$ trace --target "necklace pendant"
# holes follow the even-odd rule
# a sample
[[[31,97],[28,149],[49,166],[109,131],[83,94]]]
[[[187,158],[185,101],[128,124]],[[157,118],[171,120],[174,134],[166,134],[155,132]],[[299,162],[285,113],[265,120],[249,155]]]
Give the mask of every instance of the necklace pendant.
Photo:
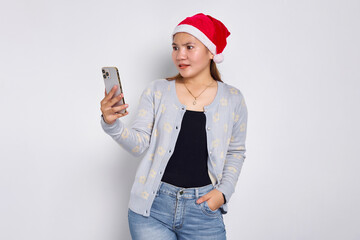
[[[194,100],[193,105],[197,104],[196,103],[196,100]]]

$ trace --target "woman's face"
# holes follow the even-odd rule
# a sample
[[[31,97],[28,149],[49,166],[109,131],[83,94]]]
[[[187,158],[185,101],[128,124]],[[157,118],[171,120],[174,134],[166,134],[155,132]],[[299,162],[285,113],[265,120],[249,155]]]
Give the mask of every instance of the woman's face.
[[[204,74],[204,76],[210,75],[210,61],[213,57],[213,55],[208,49],[205,45],[196,38],[190,34],[181,32],[175,34],[172,45],[173,49],[172,54],[172,58],[174,63],[182,77],[187,78],[191,77],[195,77],[199,75]]]

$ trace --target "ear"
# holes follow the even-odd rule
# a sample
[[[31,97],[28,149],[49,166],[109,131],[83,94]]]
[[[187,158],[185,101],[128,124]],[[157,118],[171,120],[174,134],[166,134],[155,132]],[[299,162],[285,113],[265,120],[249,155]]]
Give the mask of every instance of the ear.
[[[211,60],[212,58],[213,60],[214,56],[209,50],[208,53]]]

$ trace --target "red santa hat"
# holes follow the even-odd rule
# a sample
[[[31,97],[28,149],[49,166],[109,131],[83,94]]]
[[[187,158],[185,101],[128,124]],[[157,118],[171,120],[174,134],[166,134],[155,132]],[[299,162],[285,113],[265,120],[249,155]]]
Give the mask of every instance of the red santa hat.
[[[226,38],[231,34],[222,22],[208,15],[201,13],[199,13],[191,17],[188,17],[182,21],[176,26],[174,31],[172,37],[179,32],[185,32],[191,34],[204,44],[210,51],[214,55],[213,59],[215,63],[220,63],[225,59],[222,53],[227,43]]]

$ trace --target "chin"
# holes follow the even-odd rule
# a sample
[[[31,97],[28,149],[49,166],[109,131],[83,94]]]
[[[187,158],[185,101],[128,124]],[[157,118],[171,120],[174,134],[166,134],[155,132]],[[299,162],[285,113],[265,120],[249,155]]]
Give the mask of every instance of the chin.
[[[193,75],[185,74],[181,74],[180,72],[180,75],[184,78],[189,78],[193,77]]]
[[[180,75],[184,78],[188,78],[193,77],[197,74],[187,73],[189,72],[183,72],[183,73],[179,71]]]

